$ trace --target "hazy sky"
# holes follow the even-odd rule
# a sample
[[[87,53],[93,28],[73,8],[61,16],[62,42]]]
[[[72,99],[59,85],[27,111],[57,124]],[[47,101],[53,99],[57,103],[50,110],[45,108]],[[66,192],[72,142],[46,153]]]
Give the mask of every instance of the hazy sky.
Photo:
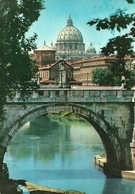
[[[67,20],[69,16],[70,15],[73,21],[73,25],[77,28],[79,29],[83,36],[86,50],[87,48],[91,42],[98,52],[102,46],[103,47],[106,43],[108,39],[114,37],[116,34],[116,32],[112,32],[107,30],[100,31],[96,31],[96,30],[95,26],[90,27],[87,23],[89,21],[96,18],[102,18],[107,17],[112,14],[115,13],[116,10],[120,8],[126,12],[128,13],[131,12],[135,12],[135,4],[129,4],[124,0],[45,0],[45,5],[46,9],[41,12],[41,15],[39,19],[33,25],[30,29],[28,35],[28,36],[32,36],[33,32],[37,33],[38,37],[37,42],[36,40],[37,46],[37,47],[42,46],[45,40],[48,47],[52,41],[54,45],[55,44],[57,39],[58,33],[66,26]]]

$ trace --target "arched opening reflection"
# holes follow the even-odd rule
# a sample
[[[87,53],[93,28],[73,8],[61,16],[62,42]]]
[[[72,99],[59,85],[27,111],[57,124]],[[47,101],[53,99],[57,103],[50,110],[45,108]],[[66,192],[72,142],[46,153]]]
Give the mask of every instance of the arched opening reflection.
[[[94,155],[104,152],[104,149],[101,141],[96,131],[86,120],[82,119],[76,119],[62,118],[50,117],[43,115],[33,119],[28,123],[25,124],[16,134],[11,141],[7,149],[7,152],[5,156],[5,161],[8,165],[10,173],[10,177],[16,179],[25,179],[30,182],[33,182],[50,187],[67,190],[68,189],[83,191],[88,193],[89,189],[100,180],[102,183],[98,189],[98,193],[102,193],[103,187],[104,187],[105,175],[99,171],[96,170],[94,166],[93,159]],[[94,193],[96,192],[94,189]]]

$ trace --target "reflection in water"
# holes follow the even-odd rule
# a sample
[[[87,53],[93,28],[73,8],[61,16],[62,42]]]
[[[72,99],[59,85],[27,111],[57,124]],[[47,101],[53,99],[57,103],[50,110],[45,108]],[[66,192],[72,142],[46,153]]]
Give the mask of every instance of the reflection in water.
[[[83,120],[72,119],[56,118],[50,118],[46,116],[42,116],[32,120],[31,122],[24,125],[20,131],[16,135],[12,140],[9,146],[5,157],[5,161],[8,165],[11,178],[18,179],[25,179],[30,182],[33,182],[37,184],[60,189],[67,190],[78,190],[86,192],[88,194],[130,194],[134,193],[135,186],[133,181],[125,180],[126,179],[107,178],[103,172],[98,170],[93,163],[93,156],[100,153],[104,151],[102,144],[97,134],[90,124]]]
[[[120,179],[114,178],[110,179],[112,178],[108,179],[107,178],[104,186],[104,189],[102,193],[103,194],[134,194],[135,192],[135,182],[132,180]]]

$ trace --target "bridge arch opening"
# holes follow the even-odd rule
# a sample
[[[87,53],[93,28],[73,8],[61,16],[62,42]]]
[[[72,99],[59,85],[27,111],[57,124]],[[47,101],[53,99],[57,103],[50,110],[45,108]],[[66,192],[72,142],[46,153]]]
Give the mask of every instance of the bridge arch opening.
[[[55,104],[50,104],[33,107],[32,109],[28,109],[14,122],[12,124],[9,128],[7,128],[1,142],[1,146],[3,147],[7,147],[9,143],[14,136],[21,127],[33,118],[41,115],[59,111],[67,112],[71,112],[75,113],[79,115],[89,122],[92,125],[99,135],[101,139],[106,153],[107,161],[108,168],[113,170],[114,171],[115,169],[119,171],[124,168],[123,155],[123,146],[122,146],[118,136],[117,131],[113,129],[105,119],[103,115],[95,112],[91,109],[87,107],[76,104],[70,103],[71,104],[61,103],[53,103]],[[120,165],[123,164],[123,166]]]

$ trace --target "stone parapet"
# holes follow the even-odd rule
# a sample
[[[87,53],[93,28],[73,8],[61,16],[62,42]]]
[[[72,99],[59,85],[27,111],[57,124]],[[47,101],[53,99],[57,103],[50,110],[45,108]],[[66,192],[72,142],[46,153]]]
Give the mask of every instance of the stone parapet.
[[[58,88],[52,89],[46,88],[48,89],[41,88],[35,92],[34,90],[31,96],[29,96],[28,101],[31,102],[59,102],[57,101],[66,102],[133,102],[134,104],[135,100],[135,96],[134,98],[135,93],[134,90],[126,91],[128,90],[119,90],[109,89],[107,90],[99,88],[100,89],[86,89],[78,88],[79,87],[72,89],[61,88],[63,89]],[[8,99],[7,98],[7,102],[20,102],[20,95],[19,91],[16,91],[13,99],[12,100]]]

